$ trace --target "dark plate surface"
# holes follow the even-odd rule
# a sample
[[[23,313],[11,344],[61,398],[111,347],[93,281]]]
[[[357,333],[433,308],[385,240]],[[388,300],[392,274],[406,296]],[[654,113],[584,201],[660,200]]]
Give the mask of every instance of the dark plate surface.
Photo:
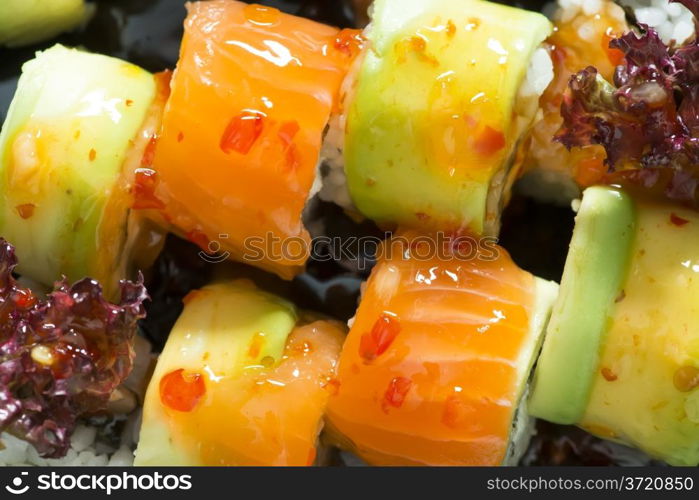
[[[311,262],[305,274],[288,283],[261,271],[239,264],[209,264],[198,256],[199,250],[188,242],[170,236],[165,250],[148,275],[148,284],[153,300],[149,307],[149,316],[142,329],[156,346],[162,346],[172,325],[181,311],[181,299],[189,290],[202,286],[213,276],[227,275],[252,278],[262,287],[291,298],[301,307],[316,310],[346,321],[354,314],[361,284],[369,272],[347,263]],[[0,49],[0,121],[4,121],[24,61],[31,59],[35,51],[50,47],[56,42],[126,59],[151,71],[159,71],[174,67],[177,60],[185,10],[183,0],[98,0],[96,14],[82,32],[65,35],[40,45],[21,49]],[[543,278],[560,280],[573,225],[573,212],[568,208],[540,204],[516,195],[504,215],[501,242],[520,266]],[[623,465],[647,463],[647,459],[635,451],[594,438],[576,429],[541,423],[523,462],[528,465]],[[354,21],[349,0],[261,0],[257,3],[279,7],[285,11],[342,27],[351,26]],[[313,211],[313,218],[320,221],[329,236],[381,234],[371,223],[358,224],[350,220],[337,208],[329,204],[322,204]],[[511,3],[537,10],[544,6],[544,1],[532,0]]]

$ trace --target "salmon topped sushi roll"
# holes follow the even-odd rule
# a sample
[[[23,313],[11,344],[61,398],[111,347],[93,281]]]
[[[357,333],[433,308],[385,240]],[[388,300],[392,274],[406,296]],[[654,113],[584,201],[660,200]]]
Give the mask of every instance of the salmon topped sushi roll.
[[[352,38],[334,28],[282,13],[278,9],[228,0],[189,3],[179,62],[172,81],[171,92],[149,171],[142,171],[143,185],[141,207],[151,211],[181,235],[197,243],[205,250],[218,250],[289,279],[301,271],[310,252],[310,237],[302,222],[304,207],[315,189],[320,150],[324,132],[332,111],[338,106],[340,86],[356,51],[351,42]],[[281,241],[294,243],[283,247]]]
[[[518,268],[503,249],[494,245],[473,245],[476,240],[454,239],[442,246],[433,239],[413,233],[405,233],[384,244],[381,259],[369,279],[339,362],[336,391],[329,401],[328,420],[333,439],[372,465],[497,465],[516,462],[530,435],[525,411],[520,406],[557,287]]]

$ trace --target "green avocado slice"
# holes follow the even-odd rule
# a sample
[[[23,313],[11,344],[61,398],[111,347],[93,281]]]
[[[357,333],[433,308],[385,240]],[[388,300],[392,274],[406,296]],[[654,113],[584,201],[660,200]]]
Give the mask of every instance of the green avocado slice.
[[[620,296],[629,264],[631,248],[635,233],[636,219],[635,205],[630,196],[612,187],[591,187],[584,192],[558,296],[547,331],[541,354],[535,371],[529,409],[532,415],[555,423],[566,424],[578,423],[586,410],[594,377],[597,370],[602,342],[609,323],[615,301]]]

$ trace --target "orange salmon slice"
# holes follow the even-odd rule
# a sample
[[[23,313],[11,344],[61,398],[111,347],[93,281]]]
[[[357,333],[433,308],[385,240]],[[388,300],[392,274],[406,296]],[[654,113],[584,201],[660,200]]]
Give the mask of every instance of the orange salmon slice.
[[[323,134],[331,113],[340,101],[340,86],[359,48],[346,44],[353,39],[337,29],[283,13],[273,8],[227,0],[189,3],[181,50],[152,163],[153,177],[149,178],[154,198],[144,203],[180,234],[201,246],[203,250],[232,256],[290,279],[301,271],[310,252],[310,237],[302,223],[302,213],[314,183]]]

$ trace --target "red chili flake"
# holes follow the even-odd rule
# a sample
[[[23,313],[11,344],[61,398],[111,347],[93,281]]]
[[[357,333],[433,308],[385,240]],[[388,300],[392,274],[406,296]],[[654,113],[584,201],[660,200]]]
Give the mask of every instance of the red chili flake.
[[[617,381],[618,377],[612,370],[607,367],[603,367],[601,370],[601,374],[605,379],[606,380],[610,382]]]
[[[134,101],[130,99],[127,99],[125,102],[126,106],[129,107],[133,105]]]
[[[206,391],[205,382],[199,373],[185,374],[183,369],[178,369],[167,374],[160,380],[159,391],[162,404],[174,410],[184,412],[190,412],[195,408],[199,401]]]
[[[394,377],[391,381],[384,395],[382,406],[383,411],[387,413],[390,407],[399,408],[403,405],[406,396],[412,386],[412,382],[409,378],[403,377]]]
[[[23,289],[21,288],[16,290],[12,296],[13,302],[20,308],[27,309],[33,306],[36,302],[36,298],[32,292],[28,289]]]
[[[689,223],[690,221],[681,217],[676,215],[675,213],[671,213],[670,218],[670,222],[674,225],[680,227],[681,227]]]
[[[184,136],[183,132],[180,131],[177,136],[177,141],[178,143],[183,141],[184,140]]]
[[[476,152],[484,156],[490,156],[505,147],[506,143],[505,137],[502,132],[496,130],[487,125],[477,138],[474,144],[474,148]]]
[[[359,354],[366,362],[370,362],[374,360],[388,349],[400,332],[400,322],[394,317],[387,314],[382,314],[375,322],[371,330],[363,334],[360,340]]]
[[[31,203],[27,203],[25,204],[21,204],[16,206],[15,208],[19,216],[23,219],[27,219],[32,217],[35,209],[35,205]]]
[[[248,154],[251,149],[261,134],[264,128],[264,115],[258,112],[252,111],[246,111],[241,114],[232,118],[221,136],[220,144],[220,148],[224,153],[228,154],[234,151],[241,154]]]
[[[132,207],[134,209],[162,209],[166,207],[163,202],[156,197],[156,189],[158,182],[157,172],[149,168],[138,168],[135,172],[132,193],[134,200]]]
[[[158,137],[153,135],[150,139],[144,151],[143,156],[141,160],[141,166],[148,167],[152,166],[154,158],[157,145]]]
[[[197,229],[194,229],[186,234],[186,239],[191,242],[194,243],[206,252],[210,252],[209,247],[210,241],[204,232]]]
[[[95,149],[90,149],[89,154],[89,159],[90,161],[94,161],[96,158],[96,156],[97,154]]]
[[[361,30],[351,29],[343,29],[336,38],[334,44],[335,49],[350,57],[351,57],[360,52],[364,43]]]

